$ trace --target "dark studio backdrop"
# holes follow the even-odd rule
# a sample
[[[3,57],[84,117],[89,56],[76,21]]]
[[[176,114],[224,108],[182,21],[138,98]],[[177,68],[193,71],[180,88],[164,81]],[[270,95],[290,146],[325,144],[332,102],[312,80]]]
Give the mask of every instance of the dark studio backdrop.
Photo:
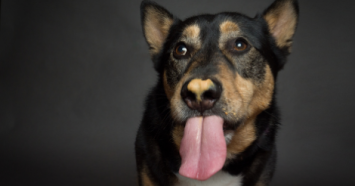
[[[142,115],[144,97],[155,82],[156,77],[141,30],[139,6],[140,0],[121,1],[117,0],[87,1],[67,0],[56,1],[36,0],[1,0],[0,53],[0,186],[10,186],[35,185],[42,186],[99,185],[116,186],[136,185],[134,150],[135,135]],[[300,23],[294,39],[293,52],[289,57],[288,63],[278,77],[278,101],[282,115],[282,126],[278,136],[278,163],[272,186],[335,186],[355,186],[355,152],[354,148],[355,136],[355,85],[354,80],[355,60],[355,1],[300,0]],[[273,0],[184,0],[176,1],[158,0],[157,2],[181,18],[203,13],[216,13],[222,11],[237,11],[252,16],[266,8]]]

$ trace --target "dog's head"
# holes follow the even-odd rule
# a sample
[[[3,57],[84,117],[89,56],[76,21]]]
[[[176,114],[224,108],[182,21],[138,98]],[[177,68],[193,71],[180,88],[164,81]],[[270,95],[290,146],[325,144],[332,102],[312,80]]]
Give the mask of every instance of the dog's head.
[[[205,15],[195,16],[182,21],[175,17],[164,8],[151,1],[143,1],[141,7],[143,32],[150,49],[150,53],[155,67],[159,74],[168,100],[172,118],[176,124],[172,133],[173,139],[180,151],[183,166],[187,162],[185,173],[180,169],[180,173],[192,178],[204,180],[214,173],[206,173],[207,176],[190,174],[201,174],[191,170],[195,161],[203,162],[200,157],[198,161],[187,149],[192,148],[191,143],[198,148],[215,149],[211,146],[225,146],[225,149],[214,150],[227,152],[217,154],[215,159],[224,156],[216,168],[205,168],[215,172],[229,157],[229,159],[242,152],[258,138],[254,122],[257,116],[271,105],[273,100],[275,79],[279,70],[283,67],[286,57],[290,50],[295,29],[297,24],[298,10],[297,2],[293,0],[277,0],[262,14],[253,18],[237,13],[222,13],[214,15]],[[190,142],[193,136],[200,136],[202,142]],[[208,123],[219,123],[208,129]],[[203,147],[204,143],[212,143],[215,145]],[[222,134],[224,143],[219,141]],[[212,153],[208,152],[208,157]]]

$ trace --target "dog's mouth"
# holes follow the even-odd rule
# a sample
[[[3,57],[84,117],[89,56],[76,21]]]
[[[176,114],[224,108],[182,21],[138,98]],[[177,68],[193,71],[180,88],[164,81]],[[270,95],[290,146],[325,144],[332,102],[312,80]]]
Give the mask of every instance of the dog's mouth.
[[[180,168],[179,173],[183,176],[199,180],[206,180],[220,170],[223,166],[225,162],[227,154],[227,143],[229,142],[233,135],[232,129],[229,125],[225,124],[224,120],[221,116],[213,115],[211,116],[201,117],[194,117],[187,119],[184,131],[184,135],[181,142],[180,149],[180,153],[182,160],[182,164]]]

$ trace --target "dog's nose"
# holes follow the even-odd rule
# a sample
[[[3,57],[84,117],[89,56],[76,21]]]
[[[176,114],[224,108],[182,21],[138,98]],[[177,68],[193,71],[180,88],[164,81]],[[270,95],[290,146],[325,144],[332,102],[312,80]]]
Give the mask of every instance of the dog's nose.
[[[204,111],[212,108],[217,100],[220,98],[222,90],[221,85],[216,81],[209,79],[204,80],[200,79],[192,79],[192,80],[185,83],[182,88],[181,93],[182,99],[184,100],[188,107],[194,110],[197,110],[202,113]]]

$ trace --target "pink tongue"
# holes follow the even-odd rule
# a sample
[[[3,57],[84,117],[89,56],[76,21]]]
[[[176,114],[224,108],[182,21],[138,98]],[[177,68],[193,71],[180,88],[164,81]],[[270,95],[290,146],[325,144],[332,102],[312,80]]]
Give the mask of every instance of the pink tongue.
[[[196,117],[188,119],[185,128],[183,137],[181,143],[180,150],[180,154],[182,158],[182,164],[179,171],[179,174],[186,177],[203,181],[208,179],[222,168],[224,164],[226,157],[226,144],[223,131],[223,118],[216,116],[209,116],[204,118],[200,117]]]

